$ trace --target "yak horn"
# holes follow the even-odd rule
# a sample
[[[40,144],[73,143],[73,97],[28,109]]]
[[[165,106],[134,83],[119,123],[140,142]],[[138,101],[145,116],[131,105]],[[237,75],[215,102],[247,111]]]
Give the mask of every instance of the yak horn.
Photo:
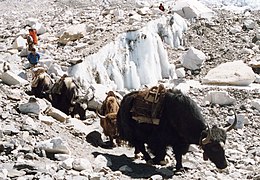
[[[202,139],[202,144],[205,145],[209,143],[211,138],[211,130],[207,122],[208,133],[206,138]]]
[[[104,118],[102,119],[106,118],[106,116],[102,116],[102,115],[98,113],[98,110],[96,110],[96,113],[99,118]]]
[[[231,130],[234,129],[234,128],[237,123],[237,115],[235,111],[234,112],[235,118],[233,123],[231,124],[233,125],[231,125],[224,130],[227,132]]]

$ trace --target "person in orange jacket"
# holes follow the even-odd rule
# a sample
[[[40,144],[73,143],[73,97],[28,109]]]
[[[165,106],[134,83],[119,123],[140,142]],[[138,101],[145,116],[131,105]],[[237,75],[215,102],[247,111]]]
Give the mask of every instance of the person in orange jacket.
[[[36,29],[31,29],[33,28],[29,29],[29,33],[33,40],[33,42],[36,46],[38,44],[38,40],[37,33]]]

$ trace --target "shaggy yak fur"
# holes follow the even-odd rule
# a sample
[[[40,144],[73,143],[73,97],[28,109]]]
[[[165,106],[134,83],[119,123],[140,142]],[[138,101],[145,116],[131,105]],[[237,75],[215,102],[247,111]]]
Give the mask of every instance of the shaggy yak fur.
[[[209,128],[201,114],[200,109],[190,97],[184,95],[179,91],[167,90],[164,97],[163,107],[160,120],[159,125],[143,123],[132,118],[132,108],[136,97],[139,91],[132,92],[124,96],[123,100],[121,102],[117,118],[117,122],[119,137],[128,142],[135,147],[135,153],[142,152],[145,160],[159,165],[165,158],[167,145],[168,146],[172,147],[176,161],[176,171],[183,171],[182,160],[182,155],[186,154],[190,144],[198,144],[203,150],[204,160],[209,159],[215,164],[217,168],[223,169],[227,167],[227,162],[225,156],[225,152],[223,148],[226,138],[226,131],[231,130],[236,122],[236,117],[234,123],[227,129],[223,129],[216,126]],[[152,160],[149,153],[153,153],[154,157]],[[147,153],[145,143],[150,151],[148,151]]]
[[[38,67],[34,72],[33,70],[34,76],[34,80],[33,78],[32,84],[31,93],[37,97],[40,98],[45,98],[50,101],[53,106],[54,107],[60,110],[68,115],[70,115],[73,117],[77,114],[79,114],[81,120],[87,119],[85,114],[87,109],[87,100],[79,97],[79,86],[76,85],[72,77],[69,77],[65,75],[58,80],[54,84],[50,76],[46,73],[44,68]]]
[[[45,99],[50,100],[49,95],[49,93],[48,93],[51,88],[53,84],[53,82],[50,76],[47,74],[45,69],[40,67],[33,69],[33,76],[34,76],[32,81],[31,90],[32,94],[39,98],[47,98]]]
[[[101,113],[100,115],[97,111],[97,114],[100,119],[100,124],[103,129],[103,133],[107,136],[108,136],[111,144],[113,146],[115,145],[113,141],[115,138],[117,141],[117,135],[118,135],[117,131],[117,127],[116,123],[117,119],[117,113],[119,108],[119,104],[117,98],[113,92],[114,91],[109,91],[106,98],[103,102],[101,109]]]
[[[69,77],[65,75],[62,77],[57,81],[55,83],[52,87],[50,91],[51,99],[52,106],[73,117],[75,116],[73,115],[79,114],[81,120],[87,119],[85,113],[87,109],[87,101],[85,102],[84,100],[80,99],[79,94],[80,88],[74,81],[72,77]]]

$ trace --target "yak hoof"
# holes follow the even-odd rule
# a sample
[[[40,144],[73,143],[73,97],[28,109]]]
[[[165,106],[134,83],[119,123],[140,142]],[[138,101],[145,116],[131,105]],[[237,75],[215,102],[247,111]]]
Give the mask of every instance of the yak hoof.
[[[181,175],[185,173],[185,169],[184,168],[180,168],[180,169],[174,171],[174,175]]]
[[[162,160],[158,163],[163,166],[164,166],[168,164],[169,162],[166,160]]]
[[[152,160],[153,164],[164,166],[168,164],[169,162],[169,160],[167,159],[159,160],[155,158]]]
[[[135,153],[134,159],[141,159],[142,158],[142,154],[140,153],[136,154]]]
[[[189,168],[184,167],[186,168],[183,167],[179,169],[177,169],[174,171],[174,175],[181,175],[185,173]]]
[[[153,165],[153,160],[151,159],[147,161],[146,164],[151,165]]]
[[[124,141],[118,138],[116,138],[116,143],[118,147],[120,147],[124,145]]]

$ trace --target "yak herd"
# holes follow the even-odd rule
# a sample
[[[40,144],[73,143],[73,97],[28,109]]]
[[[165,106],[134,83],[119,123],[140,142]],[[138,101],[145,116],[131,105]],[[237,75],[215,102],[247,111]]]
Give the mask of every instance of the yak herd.
[[[121,99],[118,98],[113,91],[109,91],[105,100],[104,100],[101,108],[96,110],[96,114],[100,119],[100,124],[103,129],[103,134],[109,138],[109,144],[105,144],[101,141],[94,146],[108,147],[112,148],[116,146],[129,145],[134,148],[136,158],[140,152],[147,163],[164,165],[167,147],[171,147],[175,156],[176,164],[176,171],[183,171],[182,159],[182,155],[188,152],[189,144],[195,144],[200,146],[203,151],[203,156],[204,160],[210,159],[219,169],[223,169],[227,167],[227,161],[225,155],[224,145],[227,137],[227,132],[234,128],[237,122],[236,113],[234,123],[225,129],[216,126],[210,127],[203,117],[197,104],[191,98],[177,90],[167,89],[160,85],[153,88],[130,92]],[[54,107],[69,115],[74,116],[78,114],[81,120],[86,119],[86,113],[88,100],[82,95],[80,87],[72,78],[65,75],[55,82],[52,79],[42,68],[38,68],[34,73],[31,91],[34,96],[41,98],[45,98],[50,101]],[[89,135],[100,136],[97,132]]]

